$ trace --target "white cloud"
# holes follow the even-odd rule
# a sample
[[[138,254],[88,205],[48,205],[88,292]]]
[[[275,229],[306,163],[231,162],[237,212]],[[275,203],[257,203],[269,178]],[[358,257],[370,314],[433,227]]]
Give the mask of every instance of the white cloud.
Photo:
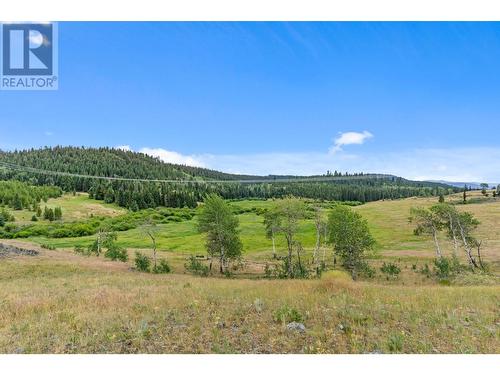
[[[144,147],[138,151],[159,158],[164,162],[208,168],[230,173],[260,175],[278,174],[303,175],[312,175],[323,174],[327,171],[378,173],[391,174],[414,180],[445,180],[455,182],[481,182],[500,183],[500,171],[494,161],[500,159],[500,148],[475,147],[467,148],[431,149],[417,149],[395,152],[360,153],[354,154],[343,152],[334,153],[326,152],[268,153],[244,154],[214,154],[184,155],[180,153],[160,148],[152,148]],[[124,150],[132,150],[129,145],[115,147]],[[347,137],[342,141],[347,142],[355,139]],[[347,144],[361,144],[359,143],[342,143]]]
[[[334,141],[334,145],[330,149],[330,153],[334,154],[343,149],[343,146],[350,145],[360,145],[364,143],[367,139],[373,138],[373,134],[367,131],[361,132],[345,132],[340,134]]]
[[[470,148],[436,149],[416,149],[398,152],[366,153],[359,154],[307,152],[301,153],[269,153],[238,155],[204,155],[203,160],[209,168],[232,173],[253,174],[261,175],[276,174],[306,175],[323,174],[327,171],[379,173],[391,174],[414,180],[442,180],[462,182],[500,182],[500,172],[493,160],[500,160],[500,148],[490,148],[476,147]]]
[[[144,147],[139,150],[139,152],[158,158],[163,161],[167,163],[187,165],[191,166],[200,167],[205,167],[205,163],[201,159],[200,157],[193,155],[184,155],[174,151],[167,150],[160,148],[152,148]]]
[[[53,132],[49,131],[45,131],[44,134],[46,136],[52,136],[53,134]]]
[[[144,147],[140,149],[139,148],[138,152],[151,156],[158,158],[164,162],[167,163],[185,165],[199,167],[204,167],[206,166],[202,159],[202,156],[190,155],[184,155],[175,151],[172,151],[161,148],[154,148]],[[120,145],[113,148],[118,149],[124,151],[134,151],[130,145]]]

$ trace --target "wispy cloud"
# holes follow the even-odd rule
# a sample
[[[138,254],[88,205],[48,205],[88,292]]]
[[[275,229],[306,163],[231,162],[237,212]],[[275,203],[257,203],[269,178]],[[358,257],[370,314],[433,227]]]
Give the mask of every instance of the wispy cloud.
[[[329,150],[332,155],[340,151],[342,151],[344,146],[351,145],[360,145],[364,143],[367,139],[373,138],[373,134],[365,130],[366,131],[360,132],[348,132],[340,133],[338,137],[334,139],[334,144]]]

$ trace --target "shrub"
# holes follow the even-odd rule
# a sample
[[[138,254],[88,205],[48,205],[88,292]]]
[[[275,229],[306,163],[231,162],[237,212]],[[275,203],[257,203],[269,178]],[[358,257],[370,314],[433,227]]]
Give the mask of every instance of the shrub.
[[[442,257],[441,258],[434,260],[434,270],[436,277],[440,280],[448,280],[453,277],[460,272],[460,265],[459,260],[455,257],[450,258]]]
[[[424,275],[428,278],[431,276],[431,272],[428,264],[427,263],[420,269],[420,273]]]
[[[200,276],[204,276],[205,277],[209,275],[209,266],[205,265],[194,256],[190,256],[188,263],[185,264],[185,268],[187,271]]]
[[[385,274],[387,277],[387,279],[392,278],[396,279],[397,278],[398,278],[401,271],[400,267],[393,263],[386,263],[384,262],[381,268],[380,267],[381,272]]]
[[[358,267],[360,276],[367,278],[373,278],[376,274],[376,270],[369,265],[366,261],[361,261]]]
[[[266,263],[264,270],[264,277],[270,279],[275,277],[275,268],[273,268],[268,264]]]
[[[2,210],[0,210],[0,227],[3,227],[6,223],[10,221],[14,221],[14,216],[9,213],[5,208],[2,208]]]
[[[54,245],[48,244],[41,244],[40,247],[48,250],[56,250],[56,247]]]
[[[282,323],[285,325],[291,322],[303,322],[303,318],[299,311],[297,309],[289,307],[288,305],[284,305],[275,311],[273,315],[275,322]]]
[[[110,259],[113,261],[120,260],[118,261],[126,262],[128,259],[128,255],[126,249],[116,245],[117,244],[114,244],[110,246],[109,247],[105,253],[105,257]]]
[[[137,269],[142,272],[150,272],[151,260],[145,255],[139,252],[135,252],[135,264]]]
[[[36,222],[38,221],[38,219],[36,215],[33,215],[31,219],[31,221]]]
[[[310,272],[305,266],[302,262],[292,261],[292,265],[291,269],[292,271],[291,278],[298,279],[304,279],[309,278]],[[275,274],[279,279],[284,279],[289,277],[288,272],[288,268],[289,261],[287,257],[284,257],[281,266],[275,269]]]
[[[159,262],[159,263],[156,268],[153,269],[153,272],[159,274],[163,274],[170,273],[171,271],[171,269],[168,263],[165,259],[161,259]]]

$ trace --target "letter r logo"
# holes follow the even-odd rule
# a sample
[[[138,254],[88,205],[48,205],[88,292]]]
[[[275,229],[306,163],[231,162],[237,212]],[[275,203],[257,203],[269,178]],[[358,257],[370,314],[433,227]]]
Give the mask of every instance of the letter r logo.
[[[53,74],[53,31],[52,24],[2,24],[3,65],[3,75],[28,76],[49,76]]]

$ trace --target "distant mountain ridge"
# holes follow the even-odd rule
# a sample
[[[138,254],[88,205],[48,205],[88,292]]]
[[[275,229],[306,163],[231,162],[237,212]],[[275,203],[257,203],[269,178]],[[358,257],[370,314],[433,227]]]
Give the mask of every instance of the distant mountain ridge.
[[[481,189],[481,183],[477,182],[453,182],[442,180],[428,180],[428,182],[434,183],[438,183],[447,185],[459,188],[464,188],[462,187],[466,186],[473,189]],[[492,188],[497,187],[500,183],[488,183],[489,187]]]

